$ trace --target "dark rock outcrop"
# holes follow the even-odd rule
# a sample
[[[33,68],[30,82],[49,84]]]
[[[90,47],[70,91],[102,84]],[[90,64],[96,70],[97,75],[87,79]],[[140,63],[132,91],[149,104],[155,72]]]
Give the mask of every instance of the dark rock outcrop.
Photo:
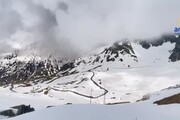
[[[35,109],[30,107],[30,104],[29,106],[23,105],[19,105],[17,106],[12,107],[10,108],[17,109],[18,110],[16,114],[17,115],[19,115],[30,112],[35,111]]]
[[[128,42],[123,42],[121,46],[118,42],[116,42],[113,44],[114,45],[110,47],[105,49],[103,52],[106,54],[109,53],[112,55],[115,54],[115,58],[116,58],[120,55],[119,54],[118,52],[122,52],[120,53],[124,55],[125,54],[130,54],[130,56],[132,52],[134,55],[134,51],[130,43]]]
[[[174,62],[180,60],[180,43],[178,44],[176,44],[174,50],[173,48],[172,53],[169,58],[172,62]]]
[[[159,100],[154,102],[154,104],[162,105],[173,104],[180,104],[180,93],[176,94],[172,96]]]
[[[169,57],[170,61],[175,62],[179,60],[180,60],[180,36],[176,37],[175,35],[168,34],[170,35],[164,35],[158,38],[159,39],[151,40],[143,40],[138,43],[143,47],[143,48],[148,49],[152,46],[157,47],[162,45],[167,42],[174,43],[175,43],[175,47],[171,52],[170,50],[171,54]],[[137,40],[136,42],[138,42]]]
[[[3,111],[2,112],[1,110],[0,115],[8,117],[12,117],[16,116],[12,109],[7,110]]]
[[[106,61],[108,62],[112,61],[116,61],[114,60],[119,57],[119,54],[125,55],[127,54],[131,56],[132,57],[137,58],[135,55],[135,53],[130,43],[130,42],[125,41],[123,42],[121,43],[123,44],[119,44],[119,42],[115,42],[111,47],[105,49],[101,54],[102,54],[104,53],[106,57]],[[114,57],[111,56],[114,55]]]
[[[23,105],[19,105],[17,106],[11,107],[10,109],[6,110],[0,112],[0,115],[8,117],[13,117],[24,114],[30,112],[35,111],[35,109],[31,107],[30,108],[30,104],[29,106]]]

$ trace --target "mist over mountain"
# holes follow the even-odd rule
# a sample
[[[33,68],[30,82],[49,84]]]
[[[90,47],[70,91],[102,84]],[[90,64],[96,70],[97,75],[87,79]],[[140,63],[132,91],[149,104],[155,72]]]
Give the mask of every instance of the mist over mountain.
[[[157,0],[147,1],[142,0],[138,1],[132,0],[111,0],[113,1],[105,0],[90,0],[92,1],[84,0],[53,0],[55,1],[47,0],[46,1],[40,0],[0,0],[0,14],[1,18],[0,27],[0,48],[1,54],[9,52],[16,49],[25,48],[36,44],[35,48],[39,52],[44,51],[48,51],[51,53],[55,51],[64,51],[69,56],[77,57],[85,51],[90,50],[96,46],[100,44],[109,44],[121,39],[127,38],[128,40],[143,39],[158,37],[165,33],[172,33],[175,26],[177,26],[178,11],[178,7],[179,1],[175,0],[171,1],[165,0],[155,1]],[[58,53],[62,56],[61,52]]]

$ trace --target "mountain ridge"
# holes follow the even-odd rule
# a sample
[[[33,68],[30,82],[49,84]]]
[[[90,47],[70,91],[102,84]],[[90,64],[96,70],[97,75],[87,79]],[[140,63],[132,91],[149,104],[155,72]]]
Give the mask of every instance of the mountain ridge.
[[[142,66],[146,66],[149,64],[143,65],[144,64],[139,64],[139,58],[144,56],[142,56],[138,57],[138,52],[144,49],[144,51],[151,49],[153,47],[160,47],[167,43],[172,44],[173,47],[167,51],[164,52],[169,52],[168,58],[168,62],[176,62],[180,60],[180,37],[177,37],[173,35],[164,35],[159,38],[153,41],[146,41],[138,40],[140,41],[129,42],[128,40],[124,40],[120,42],[116,42],[113,44],[109,46],[105,47],[103,47],[102,51],[97,52],[94,54],[87,56],[78,58],[69,62],[67,58],[54,58],[50,55],[46,58],[39,57],[34,55],[29,56],[22,59],[19,55],[19,50],[14,51],[13,53],[8,55],[4,56],[4,58],[0,60],[0,74],[1,78],[0,83],[3,84],[16,83],[12,81],[27,81],[42,78],[49,80],[50,80],[56,77],[57,78],[61,76],[64,76],[83,71],[79,69],[87,68],[86,71],[90,70],[89,66],[90,67],[93,68],[101,65],[102,66],[107,66],[106,68],[108,71],[108,62],[111,67],[111,63],[119,64],[122,68],[126,68]],[[154,61],[154,63],[159,60],[160,61],[164,61],[157,57]],[[141,50],[137,51],[136,47]],[[147,60],[143,60],[143,62],[146,61]],[[157,52],[159,51],[155,51],[153,52]],[[61,74],[58,73],[63,73]]]

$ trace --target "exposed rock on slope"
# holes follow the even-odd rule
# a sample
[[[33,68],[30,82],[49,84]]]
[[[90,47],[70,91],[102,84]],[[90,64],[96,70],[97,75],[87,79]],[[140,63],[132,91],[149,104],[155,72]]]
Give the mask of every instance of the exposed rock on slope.
[[[177,38],[175,35],[164,35],[159,38],[154,40],[140,41],[139,43],[143,48],[148,49],[152,46],[153,46],[157,47],[162,45],[167,42],[174,43],[175,43],[175,47],[171,52],[170,50],[171,54],[169,57],[170,61],[174,62],[180,60],[180,39],[179,35]]]
[[[139,48],[140,48],[140,50],[144,49],[144,51],[147,50],[146,52],[152,47],[162,47],[165,43],[169,43],[175,46],[173,49],[171,49],[164,51],[164,52],[168,53],[168,57],[166,61],[167,62],[175,62],[179,60],[180,60],[180,37],[176,37],[173,35],[165,35],[157,39],[150,41],[145,40],[143,41],[127,42],[129,41],[115,42],[113,45],[104,47],[99,51],[98,51],[94,54],[88,55],[84,57],[81,57],[77,59],[72,61],[68,61],[65,59],[58,59],[48,58],[38,59],[38,56],[34,56],[31,58],[25,58],[22,60],[18,53],[20,51],[16,51],[13,53],[4,57],[4,58],[0,59],[0,86],[10,84],[23,83],[27,83],[31,81],[37,82],[43,80],[43,81],[55,79],[60,77],[78,73],[79,72],[86,71],[99,68],[103,68],[104,67],[108,71],[110,66],[111,68],[113,63],[115,67],[124,68],[130,68],[131,66],[136,64],[140,66],[141,64],[139,61],[139,55],[142,59],[147,57],[148,56],[142,56],[147,54],[140,55],[137,53],[142,51],[138,51],[133,47],[135,46]],[[156,60],[149,58],[148,60],[152,62]],[[146,63],[145,59],[143,59],[144,61],[142,62]],[[161,59],[159,58],[154,58],[159,60]],[[158,54],[158,51],[154,51],[152,52],[157,52]],[[159,57],[160,55],[156,56]]]
[[[180,105],[180,93],[173,95],[169,97],[159,100],[153,103],[156,104],[161,105],[174,104],[179,103]]]
[[[48,59],[44,59],[44,58],[39,60],[35,58],[31,57],[26,59],[25,57],[22,61],[22,58],[21,60],[17,53],[13,53],[10,55],[8,55],[4,57],[4,58],[0,60],[0,86],[8,84],[25,83],[29,81],[33,81],[38,79],[49,80],[54,78],[55,77],[59,77],[58,73],[61,71],[63,72],[64,71],[68,68],[73,67],[71,66],[67,66],[67,61],[63,61],[61,58],[60,60],[47,58]]]
[[[0,112],[0,115],[8,117],[13,117],[24,114],[25,113],[31,112],[36,110],[33,109],[35,108],[30,107],[30,104],[29,106],[23,105],[20,105],[12,107],[10,109],[6,110]]]

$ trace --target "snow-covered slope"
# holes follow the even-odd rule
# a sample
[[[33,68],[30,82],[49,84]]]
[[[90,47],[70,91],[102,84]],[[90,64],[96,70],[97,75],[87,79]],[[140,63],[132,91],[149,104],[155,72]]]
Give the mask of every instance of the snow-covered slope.
[[[151,119],[158,120],[178,120],[180,119],[180,115],[179,113],[180,109],[180,105],[179,104],[161,105],[152,104],[157,100],[162,99],[166,97],[171,96],[175,94],[180,92],[180,88],[179,85],[177,85],[154,93],[150,95],[148,100],[142,101],[136,103],[132,103],[115,105],[77,105],[64,105],[58,106],[51,108],[47,108],[43,110],[32,112],[34,113],[29,113],[21,116],[10,119],[11,120],[41,120],[39,119],[48,120],[52,120],[50,119],[56,120],[60,120],[58,119],[65,120],[116,120],[120,120],[118,119],[127,120],[153,120]]]
[[[35,56],[36,59],[22,59],[22,56],[16,55],[11,56],[1,59],[0,70],[0,98],[1,96],[0,102],[5,103],[0,105],[1,110],[20,104],[31,104],[36,110],[56,105],[65,104],[87,104],[91,103],[96,104],[111,104],[132,102],[133,103],[141,99],[144,95],[153,93],[168,87],[176,85],[180,83],[180,76],[179,72],[180,66],[180,52],[179,47],[180,43],[180,39],[172,35],[165,35],[156,40],[147,42],[148,41],[140,41],[130,42],[126,40],[122,42],[117,42],[112,45],[106,46],[94,51],[91,53],[69,62],[68,61],[58,62],[60,60]],[[135,106],[140,104],[129,104]],[[106,108],[106,106],[102,106],[102,108]],[[61,107],[56,109],[62,109]]]
[[[60,106],[53,108],[46,109],[41,111],[38,111],[33,113],[25,114],[25,115],[14,118],[8,119],[11,120],[53,120],[60,120],[58,119],[65,120],[122,120],[153,120],[151,119],[158,120],[179,120],[180,118],[179,112],[180,108],[180,106],[178,105],[164,106],[160,106],[160,107],[155,105],[143,104],[137,103],[139,104],[133,104],[117,105],[113,106],[97,105],[76,105],[64,106]]]

